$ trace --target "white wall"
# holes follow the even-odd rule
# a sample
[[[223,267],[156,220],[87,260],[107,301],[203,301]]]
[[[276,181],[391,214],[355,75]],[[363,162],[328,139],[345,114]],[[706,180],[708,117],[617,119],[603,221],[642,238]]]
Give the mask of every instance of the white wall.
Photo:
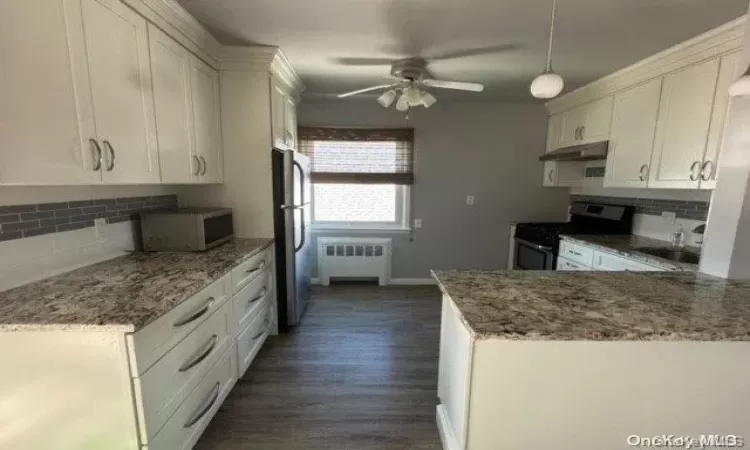
[[[392,277],[397,278],[428,278],[430,268],[506,268],[509,243],[509,230],[512,222],[566,220],[569,195],[566,189],[541,187],[542,165],[537,159],[545,149],[547,121],[542,104],[521,104],[489,102],[439,102],[430,109],[418,108],[410,112],[411,119],[407,121],[403,113],[383,108],[372,98],[338,100],[306,100],[301,103],[298,112],[300,125],[352,127],[411,127],[415,129],[416,153],[416,183],[412,189],[412,218],[423,219],[423,228],[415,230],[412,235],[393,236]],[[466,195],[476,196],[476,205],[468,206],[465,202]]]

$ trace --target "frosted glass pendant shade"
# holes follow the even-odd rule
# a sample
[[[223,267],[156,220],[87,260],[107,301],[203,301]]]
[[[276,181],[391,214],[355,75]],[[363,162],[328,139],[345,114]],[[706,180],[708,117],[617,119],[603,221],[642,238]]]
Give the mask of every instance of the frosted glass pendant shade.
[[[387,108],[391,106],[395,99],[397,94],[395,90],[391,89],[382,94],[377,100],[383,107]]]
[[[399,111],[406,111],[409,109],[409,105],[406,93],[402,93],[397,102],[396,103],[396,109]]]
[[[542,99],[548,99],[553,98],[560,94],[564,87],[564,82],[562,77],[552,72],[548,72],[540,75],[534,79],[530,87],[530,92],[534,97]]]

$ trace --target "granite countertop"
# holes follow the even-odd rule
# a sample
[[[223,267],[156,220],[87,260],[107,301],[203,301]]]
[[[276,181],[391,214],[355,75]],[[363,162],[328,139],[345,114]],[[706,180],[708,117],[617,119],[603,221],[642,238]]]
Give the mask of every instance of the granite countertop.
[[[602,250],[618,254],[631,259],[668,270],[698,272],[698,265],[670,260],[637,251],[636,248],[667,248],[671,247],[671,242],[634,235],[562,235],[561,238],[568,241],[585,245],[596,247]],[[700,249],[696,247],[685,246],[683,250],[688,252],[699,253]]]
[[[692,272],[581,272],[525,271],[435,270],[433,276],[461,314],[463,322],[481,339],[495,338],[516,340],[651,341],[750,341],[750,282],[734,282]]]
[[[0,293],[0,331],[43,330],[88,330],[134,332],[144,327],[220,278],[242,262],[266,248],[272,243],[272,239],[238,239],[218,247],[201,253],[178,252],[133,253],[22,286]]]

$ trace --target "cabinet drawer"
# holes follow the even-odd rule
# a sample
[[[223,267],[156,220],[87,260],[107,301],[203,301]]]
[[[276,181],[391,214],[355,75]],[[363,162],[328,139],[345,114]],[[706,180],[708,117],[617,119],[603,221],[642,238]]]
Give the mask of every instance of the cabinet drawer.
[[[594,261],[594,267],[596,270],[609,271],[663,271],[664,269],[642,263],[626,258],[606,252],[596,251]]]
[[[133,380],[140,392],[141,422],[146,427],[141,427],[142,442],[149,442],[221,356],[234,342],[232,315],[232,304],[226,301],[223,306],[200,325],[156,363],[141,377]]]
[[[237,340],[238,362],[238,377],[241,377],[247,369],[265,341],[271,329],[271,316],[273,309],[270,301],[265,300],[260,313],[239,336]]]
[[[258,315],[273,289],[272,273],[270,269],[266,269],[252,280],[234,296],[232,300],[234,312],[234,323],[235,329],[239,332],[245,329],[250,322]]]
[[[562,271],[588,271],[592,270],[592,268],[569,260],[563,257],[558,257],[557,264],[557,269],[555,270]]]
[[[228,298],[227,291],[228,274],[226,276],[215,282],[196,295],[180,304],[149,325],[134,334],[130,338],[131,357],[133,358],[133,376],[138,376],[143,374],[160,358],[222,306]]]
[[[153,439],[147,445],[143,446],[143,450],[188,450],[192,448],[226,397],[236,381],[236,355],[232,345],[220,358]]]
[[[231,276],[232,294],[245,286],[254,278],[262,273],[265,268],[270,268],[272,265],[272,247],[271,247],[260,252],[249,259],[231,271]]]
[[[586,246],[580,245],[563,240],[560,244],[559,252],[559,256],[564,258],[572,262],[581,264],[587,266],[592,266],[594,257],[594,249]]]

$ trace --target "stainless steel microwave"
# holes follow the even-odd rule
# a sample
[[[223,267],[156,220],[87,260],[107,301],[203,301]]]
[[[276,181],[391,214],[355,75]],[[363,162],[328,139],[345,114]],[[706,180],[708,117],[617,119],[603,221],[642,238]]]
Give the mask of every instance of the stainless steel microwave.
[[[141,215],[141,227],[143,247],[144,251],[204,251],[234,239],[232,210],[224,208],[201,208],[191,207],[165,212],[148,212]]]

